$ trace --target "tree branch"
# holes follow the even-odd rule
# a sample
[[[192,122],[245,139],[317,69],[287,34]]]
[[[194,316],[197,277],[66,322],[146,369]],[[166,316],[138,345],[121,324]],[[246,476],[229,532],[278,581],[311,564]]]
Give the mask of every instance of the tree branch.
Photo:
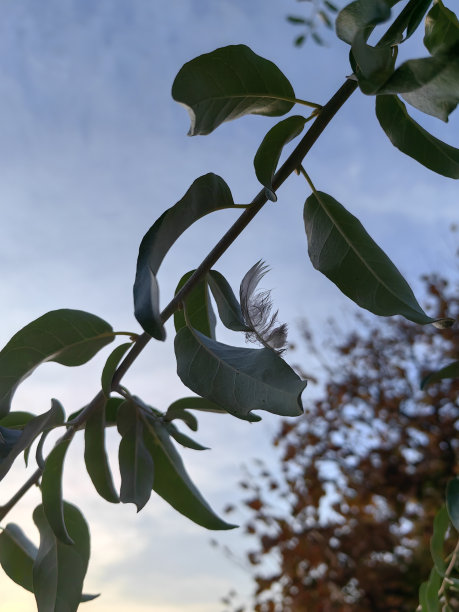
[[[312,147],[338,111],[345,103],[357,88],[359,84],[353,79],[347,79],[325,105],[319,110],[316,118],[305,135],[291,154],[275,174],[273,178],[272,185],[275,191],[282,185],[291,174],[297,170]],[[267,202],[266,191],[261,189],[250,204],[201,263],[192,275],[161,313],[163,323],[169,319],[181,303],[243,231]],[[112,389],[116,388],[128,370],[151,339],[147,333],[143,333],[137,339],[129,352],[116,370],[111,385]],[[61,440],[71,438],[90,416],[105,400],[103,393],[99,392],[70,425]],[[25,493],[29,489],[39,481],[42,472],[40,468],[35,472],[8,502],[0,508],[0,519],[3,519]],[[410,0],[381,39],[378,44],[383,44],[391,38],[392,34],[404,26],[413,6],[419,0]]]

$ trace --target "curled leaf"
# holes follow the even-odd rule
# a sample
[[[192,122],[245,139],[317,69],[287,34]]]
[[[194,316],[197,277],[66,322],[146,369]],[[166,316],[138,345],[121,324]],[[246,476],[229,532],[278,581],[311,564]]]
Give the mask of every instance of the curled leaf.
[[[271,293],[269,290],[255,292],[260,281],[268,271],[270,269],[260,260],[247,272],[242,281],[240,287],[240,296],[241,308],[244,319],[249,329],[246,333],[246,340],[261,343],[264,347],[273,349],[280,354],[285,350],[287,339],[287,324],[278,324],[277,319],[278,311],[272,313],[272,306]]]
[[[144,330],[153,337],[159,340],[164,340],[166,336],[160,313],[159,296],[159,286],[156,276],[163,260],[170,248],[186,229],[199,219],[213,211],[234,207],[233,199],[229,188],[223,179],[215,174],[210,173],[195,180],[182,199],[162,214],[148,231],[142,240],[139,251],[134,289],[134,301],[136,318]]]

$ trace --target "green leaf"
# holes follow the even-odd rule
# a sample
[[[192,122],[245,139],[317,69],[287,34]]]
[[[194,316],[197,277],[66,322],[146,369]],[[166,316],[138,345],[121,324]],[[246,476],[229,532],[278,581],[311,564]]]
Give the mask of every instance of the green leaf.
[[[228,346],[210,339],[192,328],[183,328],[175,337],[175,350],[177,362],[177,372],[183,383],[193,391],[217,404],[233,415],[246,420],[260,420],[259,416],[250,413],[254,410],[263,410],[284,416],[297,416],[302,413],[301,394],[307,383],[301,380],[287,364],[271,349],[251,349]]]
[[[33,563],[37,553],[37,549],[20,528],[15,523],[9,523],[0,534],[0,563],[3,569],[10,579],[27,590],[33,592]]]
[[[96,596],[82,596],[83,582],[87,569],[90,553],[90,539],[88,527],[79,509],[68,503],[64,503],[64,516],[68,531],[74,544],[70,546],[57,539],[46,518],[43,506],[39,506],[34,510],[33,519],[40,533],[40,544],[33,568],[33,588],[37,604],[38,612],[74,612],[78,609],[80,601],[89,600]]]
[[[356,64],[355,71],[361,91],[367,95],[374,95],[388,79],[394,71],[396,56],[392,47],[388,46],[378,46],[374,47],[367,44],[365,35],[363,31],[359,31],[354,38],[352,45],[352,52],[353,58]]]
[[[177,442],[183,446],[195,450],[209,450],[209,448],[204,446],[193,440],[193,439],[179,431],[172,423],[166,423],[163,425],[173,439]]]
[[[426,599],[427,581],[425,581],[420,585],[419,590],[419,607],[421,611],[422,612],[428,612]]]
[[[16,429],[12,429],[0,426],[0,462],[7,457],[14,447],[18,441],[18,439],[21,435],[21,431]]]
[[[324,4],[330,11],[334,13],[338,12],[338,8],[332,3],[327,0],[324,0]]]
[[[411,37],[411,35],[415,32],[422,20],[425,14],[432,3],[432,0],[419,0],[412,8],[411,12],[408,18],[406,26],[406,36],[405,40]]]
[[[206,279],[203,279],[196,285],[188,295],[185,300],[187,316],[191,325],[209,337],[215,338],[216,317],[213,311],[210,299],[209,290]],[[186,325],[184,309],[174,311],[174,320],[175,330],[178,331]],[[196,270],[192,270],[184,275],[179,282],[175,291],[176,295]]]
[[[306,25],[308,20],[302,17],[301,17],[289,15],[286,18],[287,21],[292,24],[297,25]]]
[[[62,488],[63,467],[65,456],[71,440],[64,440],[57,443],[46,459],[45,467],[43,472],[41,484],[43,507],[47,520],[56,537],[65,544],[70,545],[74,544],[65,524],[64,513],[64,506]]]
[[[431,555],[438,573],[444,575],[446,568],[446,564],[444,558],[444,544],[445,538],[450,522],[446,506],[443,506],[436,515],[434,519],[433,534],[430,541],[430,547]]]
[[[352,2],[342,9],[338,15],[336,21],[336,32],[338,37],[352,46],[355,37],[359,31],[365,31],[366,35],[366,41],[374,26],[389,19],[390,15],[390,6],[396,2],[385,2],[385,0],[357,0]]]
[[[455,109],[459,101],[459,58],[455,55],[438,56],[409,60],[401,65],[384,84],[378,91],[379,94],[402,94],[403,98],[413,106],[424,113],[437,117],[447,122],[449,114]]]
[[[192,431],[197,431],[198,427],[198,422],[196,418],[193,414],[182,408],[178,407],[169,407],[164,417],[164,421],[172,421],[176,419],[182,420]]]
[[[459,361],[456,361],[436,371],[431,373],[424,378],[421,383],[421,389],[425,389],[429,385],[440,380],[459,377]]]
[[[332,29],[333,29],[333,24],[332,22],[325,11],[321,10],[317,11],[317,15],[322,22],[327,28]]]
[[[8,412],[9,413],[0,419],[0,425],[4,427],[15,429],[23,429],[28,422],[37,416],[29,412],[21,411]]]
[[[429,12],[426,18],[424,44],[432,55],[442,55],[457,52],[459,45],[459,22],[457,16],[443,5],[444,4],[437,1]]]
[[[368,234],[358,219],[351,214],[338,202],[326,193],[318,192],[309,195],[304,208],[304,220],[308,243],[309,256],[314,267],[326,276],[346,295],[360,306],[378,315],[385,316],[399,314],[412,321],[423,324],[438,322],[426,315],[417,301],[411,289],[393,263]]]
[[[156,474],[153,486],[154,491],[179,512],[199,525],[211,530],[225,530],[237,527],[225,522],[217,516],[204,499],[191,480],[186,471],[181,458],[170,439],[169,433],[159,420],[154,421],[148,420],[148,429],[145,433],[145,441],[153,460],[156,470]]]
[[[207,412],[222,413],[227,414],[227,411],[220,406],[213,402],[207,399],[200,397],[194,396],[190,396],[174,401],[169,407],[166,413],[166,418],[169,414],[169,413],[179,409],[193,409],[202,411]]]
[[[275,64],[257,55],[246,45],[233,45],[217,49],[210,53],[202,55],[185,64],[175,78],[172,89],[172,97],[187,108],[191,123],[189,135],[208,134],[224,122],[249,114],[258,114],[268,116],[281,116],[290,111],[295,102],[295,95],[291,84]]]
[[[410,104],[419,110],[447,122],[450,113],[455,110],[459,101],[459,58],[455,56],[416,59],[410,60],[401,65],[394,74],[394,79],[399,77],[403,83],[400,88],[392,87],[392,77],[384,87],[384,90],[388,89],[388,93],[402,93],[402,97]],[[411,90],[415,83],[419,85]],[[409,89],[405,85],[408,81]]]
[[[298,47],[302,46],[306,39],[306,35],[303,34],[298,36],[294,39],[294,45]]]
[[[220,319],[227,328],[234,331],[249,331],[250,329],[246,324],[242,313],[240,305],[234,294],[232,289],[228,282],[222,274],[215,270],[210,270],[207,275],[208,284],[216,303]]]
[[[89,313],[77,310],[62,309],[49,312],[27,325],[14,335],[0,353],[0,416],[9,412],[12,397],[18,385],[34,371],[37,366],[47,361],[53,361],[66,366],[77,366],[86,363],[104,346],[113,340],[114,336],[113,331],[110,325],[98,317]]]
[[[438,573],[435,568],[432,568],[428,581],[426,585],[425,594],[425,598],[426,612],[440,612],[440,604],[439,599],[438,592],[441,586],[442,578]]]
[[[92,413],[86,422],[85,429],[85,443],[84,458],[87,471],[99,495],[111,503],[118,503],[120,499],[114,486],[105,446],[105,404]]]
[[[145,235],[140,245],[134,289],[135,316],[144,330],[153,337],[159,340],[165,340],[165,329],[160,316],[159,295],[159,289],[156,276],[162,261],[170,248],[183,232],[197,220],[213,211],[234,207],[233,199],[229,188],[223,179],[215,174],[210,173],[195,180],[182,199],[163,213]]]
[[[258,180],[266,189],[267,197],[272,201],[277,201],[277,196],[274,191],[272,184],[272,180],[278,164],[283,147],[299,135],[303,130],[306,120],[303,116],[292,116],[280,122],[268,131],[258,149],[254,159],[255,172]]]
[[[34,588],[33,581],[33,565],[38,553],[38,549],[16,524],[10,522],[0,534],[0,564],[9,578],[28,591],[33,592]],[[80,600],[82,602],[91,601],[100,595],[82,594]]]
[[[449,517],[455,529],[459,532],[459,478],[455,478],[450,480],[447,486],[446,497],[446,505]]]
[[[155,465],[144,441],[144,424],[137,406],[131,402],[125,402],[119,407],[117,418],[118,431],[122,437],[119,448],[119,462],[121,477],[120,502],[125,503],[135,503],[138,512],[143,508],[150,498],[154,479]]]
[[[55,427],[63,424],[65,417],[64,411],[61,405],[56,399],[51,400],[51,409],[45,413],[29,420],[25,426],[15,445],[11,449],[7,456],[0,462],[0,481],[7,474],[15,459],[24,451],[29,448],[38,435]]]
[[[439,140],[426,131],[408,115],[405,105],[396,96],[382,95],[376,97],[376,114],[382,128],[394,146],[426,167],[439,174],[455,179],[459,179],[459,150]]]
[[[103,369],[101,380],[102,388],[104,395],[108,398],[111,393],[111,383],[116,370],[121,360],[128,350],[132,347],[133,343],[129,342],[116,347],[109,356]]]

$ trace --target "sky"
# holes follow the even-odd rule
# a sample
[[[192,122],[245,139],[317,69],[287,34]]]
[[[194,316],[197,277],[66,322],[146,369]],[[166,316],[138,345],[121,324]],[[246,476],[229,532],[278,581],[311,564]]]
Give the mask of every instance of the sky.
[[[225,178],[237,203],[248,203],[259,189],[251,163],[260,141],[276,119],[248,117],[223,125],[210,136],[188,138],[188,113],[171,99],[170,91],[174,76],[186,61],[223,45],[243,43],[278,65],[293,85],[297,96],[324,104],[349,74],[346,45],[331,36],[327,47],[293,47],[294,28],[285,22],[286,13],[300,13],[303,7],[292,0],[179,0],[43,0],[2,1],[0,25],[0,267],[2,276],[0,346],[26,323],[55,308],[80,308],[103,317],[117,330],[140,331],[133,315],[132,290],[138,246],[143,235],[164,210],[181,198],[195,178],[211,171]],[[252,589],[247,569],[210,545],[212,537],[242,558],[246,542],[240,530],[218,533],[205,531],[178,514],[155,495],[138,516],[133,505],[113,506],[98,498],[82,468],[83,444],[77,439],[66,462],[65,498],[82,508],[92,532],[92,554],[85,589],[103,596],[81,608],[97,612],[129,610],[133,612],[216,612],[224,608],[218,601],[233,587],[246,598]],[[457,220],[457,187],[453,181],[436,175],[394,150],[375,120],[373,100],[356,92],[308,156],[305,165],[318,188],[329,193],[358,216],[371,235],[390,256],[415,289],[419,274],[449,266],[454,246],[447,227]],[[354,307],[309,264],[301,212],[309,190],[303,178],[294,176],[280,189],[278,202],[268,204],[217,265],[236,291],[244,273],[261,258],[272,268],[263,283],[270,288],[281,319],[289,324],[292,342],[298,321],[304,316],[318,332],[332,315],[344,325],[352,325]],[[271,462],[274,452],[269,442],[280,419],[264,414],[262,423],[252,424],[227,416],[201,417],[197,439],[212,450],[199,453],[185,449],[182,454],[192,478],[217,512],[241,497],[237,486],[244,465],[259,457]],[[13,409],[41,413],[48,409],[51,396],[59,399],[69,414],[89,401],[98,390],[101,370],[111,347],[78,370],[51,364],[42,365],[21,387],[15,397]],[[173,330],[169,322],[167,342],[150,344],[124,380],[129,389],[160,410],[189,393],[176,376],[172,345]],[[162,306],[167,304],[182,273],[195,267],[238,216],[238,211],[220,211],[197,223],[178,241],[164,262],[159,275]],[[12,612],[33,611],[33,598],[1,575],[2,608]],[[29,515],[39,502],[37,492],[32,490],[9,516],[36,541],[38,536]],[[2,503],[27,476],[19,460],[0,488]],[[422,124],[452,145],[451,134],[457,134],[457,116],[448,125],[423,117]],[[112,464],[116,469],[116,433],[108,435]],[[242,341],[219,327],[218,338],[226,343]],[[308,365],[308,356],[300,352],[285,358]]]

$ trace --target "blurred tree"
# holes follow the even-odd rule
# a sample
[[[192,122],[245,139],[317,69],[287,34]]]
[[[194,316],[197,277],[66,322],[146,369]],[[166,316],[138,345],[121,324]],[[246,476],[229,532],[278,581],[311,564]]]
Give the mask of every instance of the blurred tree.
[[[328,0],[297,0],[304,5],[300,13],[290,14],[286,17],[287,21],[296,27],[298,31],[294,39],[294,45],[300,47],[310,39],[317,44],[323,46],[325,42],[322,32],[324,27],[330,31],[334,31],[334,23],[336,15],[341,7],[342,2],[331,2]]]
[[[432,566],[429,550],[434,515],[443,503],[447,481],[458,472],[459,380],[443,380],[420,390],[420,381],[429,372],[459,357],[459,330],[457,326],[440,332],[431,326],[419,326],[398,318],[376,319],[358,315],[357,331],[344,332],[336,322],[330,326],[329,346],[319,349],[305,324],[301,333],[309,351],[321,361],[326,373],[320,392],[306,407],[304,418],[294,421],[284,421],[273,443],[280,451],[280,470],[268,468],[260,461],[256,474],[249,475],[241,484],[248,494],[244,502],[250,514],[245,530],[256,538],[256,545],[247,555],[256,585],[253,609],[258,612],[352,612],[413,611],[417,608],[419,584],[427,577]],[[423,277],[427,292],[430,312],[436,317],[459,314],[459,293],[442,276]]]

